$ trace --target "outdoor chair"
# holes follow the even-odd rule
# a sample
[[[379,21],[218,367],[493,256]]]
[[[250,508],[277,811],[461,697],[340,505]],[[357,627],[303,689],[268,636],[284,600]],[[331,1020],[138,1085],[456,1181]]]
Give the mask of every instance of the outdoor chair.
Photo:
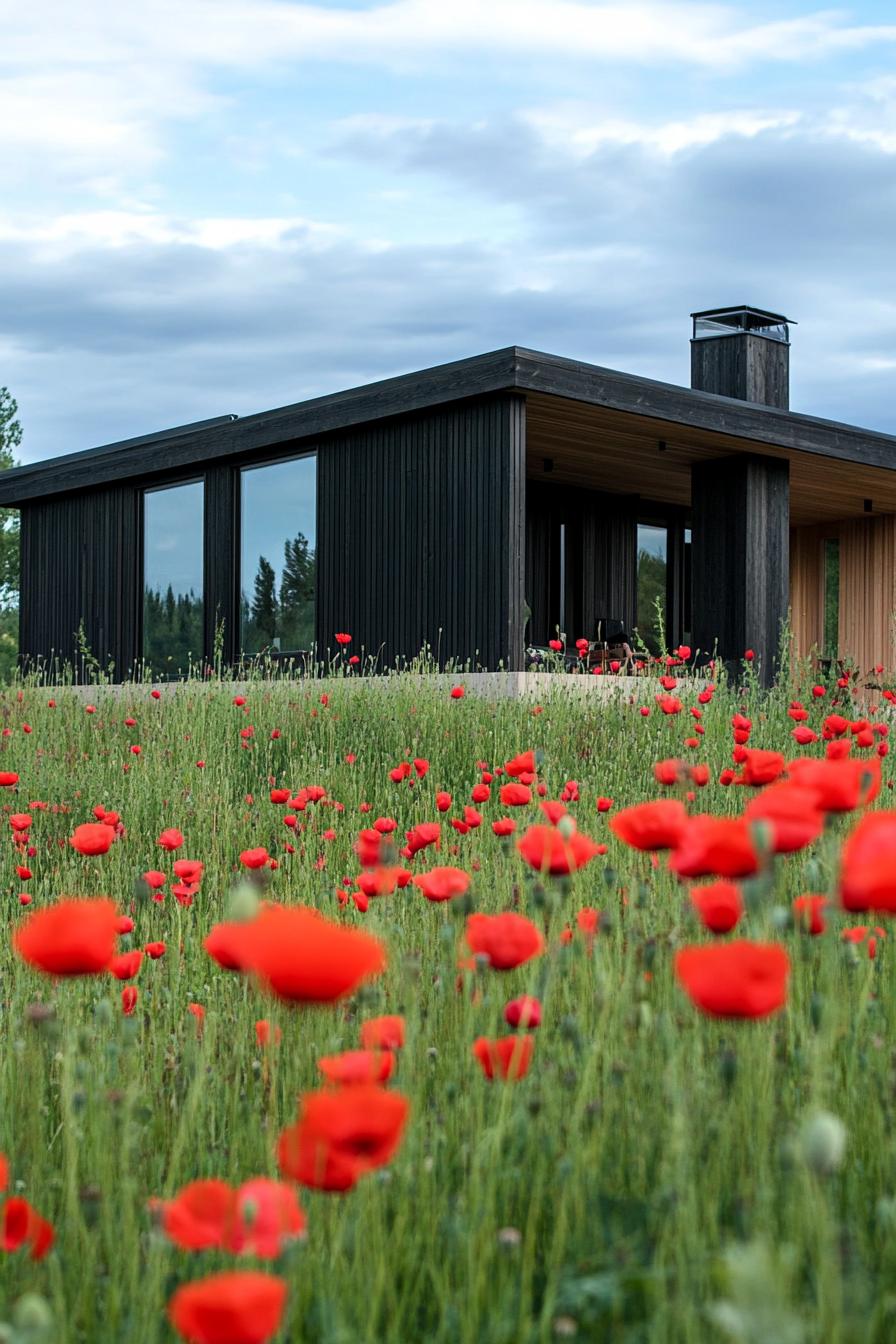
[[[629,670],[633,665],[635,657],[630,638],[622,621],[616,618],[597,618],[595,629],[595,637],[591,644],[591,651],[589,662],[592,666],[599,664],[604,672],[611,662],[618,661],[625,670]]]

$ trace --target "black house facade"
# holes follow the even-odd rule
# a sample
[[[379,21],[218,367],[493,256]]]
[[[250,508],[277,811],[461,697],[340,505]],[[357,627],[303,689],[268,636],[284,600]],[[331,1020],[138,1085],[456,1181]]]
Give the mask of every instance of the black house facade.
[[[387,667],[429,648],[442,664],[451,659],[484,670],[524,668],[527,646],[593,636],[599,624],[616,621],[651,651],[680,644],[737,659],[750,647],[768,680],[787,624],[799,652],[851,658],[861,668],[895,665],[891,616],[896,606],[896,438],[789,411],[790,323],[781,315],[743,306],[692,314],[691,388],[673,386],[516,346],[244,418],[227,416],[14,469],[0,475],[0,504],[19,508],[21,517],[20,651],[26,668],[77,658],[79,643],[125,678],[147,658],[156,674],[221,657],[227,663],[259,653],[329,655],[339,631],[352,635],[351,651]]]

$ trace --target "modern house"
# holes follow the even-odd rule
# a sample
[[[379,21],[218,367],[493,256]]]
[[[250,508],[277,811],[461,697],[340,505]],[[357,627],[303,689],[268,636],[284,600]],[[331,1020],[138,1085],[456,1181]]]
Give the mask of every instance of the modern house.
[[[429,646],[442,662],[454,658],[487,669],[523,667],[525,644],[593,636],[597,621],[617,620],[655,649],[659,606],[667,642],[737,658],[750,647],[768,680],[788,617],[798,651],[850,658],[863,670],[895,664],[892,618],[896,605],[896,437],[789,411],[790,322],[779,314],[745,306],[693,313],[690,389],[514,346],[244,418],[226,416],[21,467],[0,474],[0,504],[21,510],[21,653],[27,666],[76,656],[79,640],[123,677],[146,655],[156,671],[221,654],[226,661],[265,650],[335,649],[334,633],[349,632],[354,652],[378,655],[386,667]]]

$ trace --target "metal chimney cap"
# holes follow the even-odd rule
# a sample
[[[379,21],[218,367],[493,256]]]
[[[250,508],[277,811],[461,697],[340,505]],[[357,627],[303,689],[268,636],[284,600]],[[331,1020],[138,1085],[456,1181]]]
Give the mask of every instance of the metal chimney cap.
[[[746,332],[785,344],[789,343],[789,325],[797,324],[783,315],[748,305],[739,305],[690,313],[693,323],[693,339],[698,340]]]

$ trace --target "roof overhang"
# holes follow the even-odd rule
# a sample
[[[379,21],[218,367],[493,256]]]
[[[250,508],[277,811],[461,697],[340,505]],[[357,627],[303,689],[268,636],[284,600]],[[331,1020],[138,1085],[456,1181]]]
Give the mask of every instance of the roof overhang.
[[[600,410],[621,432],[707,450],[713,455],[746,450],[789,456],[792,462],[824,457],[839,480],[844,466],[871,469],[878,484],[896,470],[896,437],[852,426],[652,380],[519,347],[511,347],[239,419],[225,418],[74,453],[0,473],[0,505],[15,506],[39,498],[141,477],[148,480],[231,459],[244,459],[369,423],[463,400],[507,392],[525,393],[536,421],[546,397],[562,400],[571,416],[570,402]]]

